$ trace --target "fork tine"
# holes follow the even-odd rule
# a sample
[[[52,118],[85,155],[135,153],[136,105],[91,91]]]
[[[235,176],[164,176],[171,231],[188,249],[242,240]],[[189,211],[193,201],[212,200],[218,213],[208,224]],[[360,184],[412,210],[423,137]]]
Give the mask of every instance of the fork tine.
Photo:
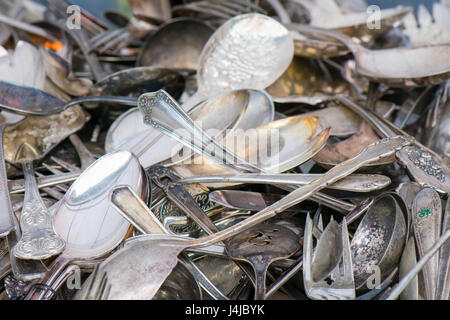
[[[105,271],[102,275],[101,282],[100,280],[99,285],[97,288],[93,297],[93,300],[98,300],[103,296],[105,289],[107,285],[107,275]],[[95,281],[95,279],[92,280]]]
[[[321,206],[319,206],[314,215],[313,220],[313,236],[318,240],[323,232],[323,224],[321,212]]]
[[[348,232],[346,218],[344,217],[341,225],[341,229],[343,250],[342,259],[343,257],[343,275],[341,279],[342,281],[342,285],[345,287],[343,296],[348,299],[355,299],[356,296],[355,291],[355,285],[353,272],[352,265],[352,259],[351,250]]]
[[[124,28],[120,29],[114,30],[113,31],[105,33],[105,34],[94,42],[91,42],[91,50],[95,50],[101,46],[108,43],[109,42],[113,39],[120,36],[122,33],[126,32],[126,29],[122,29]]]
[[[255,10],[257,12],[267,15],[267,11],[255,4],[250,1],[246,0],[230,0],[231,3],[233,3],[241,5],[244,7],[250,8]]]
[[[80,170],[81,169],[76,166],[71,164],[63,160],[53,156],[52,155],[50,159],[54,162],[70,172],[79,172]]]
[[[226,2],[209,1],[208,3],[209,5],[210,6],[216,9],[225,13],[227,13],[231,16],[235,16],[243,13],[247,13],[249,11],[243,10],[241,9],[243,8],[237,8],[234,6],[233,6]]]
[[[190,6],[186,6],[186,8],[189,8],[198,12],[217,17],[217,18],[228,19],[232,17],[231,15],[225,13],[219,9],[215,8],[208,5],[208,3],[200,2],[196,2],[198,3],[192,3],[192,5]]]
[[[122,33],[121,33],[113,39],[111,40],[103,46],[98,48],[97,49],[97,50],[99,53],[103,53],[108,50],[120,44],[121,42],[126,40],[129,39],[130,35],[129,31],[124,29]]]
[[[314,297],[311,291],[313,284],[311,268],[312,258],[312,230],[313,224],[309,214],[309,212],[306,219],[305,230],[304,229],[303,251],[303,277],[305,292],[310,297]]]

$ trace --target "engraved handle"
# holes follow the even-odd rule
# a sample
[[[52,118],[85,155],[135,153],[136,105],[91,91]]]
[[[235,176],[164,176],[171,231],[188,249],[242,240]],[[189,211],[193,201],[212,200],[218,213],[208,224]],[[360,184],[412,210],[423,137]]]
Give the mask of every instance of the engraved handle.
[[[248,163],[235,155],[206,134],[189,116],[177,103],[174,99],[163,90],[160,90],[155,92],[141,95],[138,100],[138,106],[143,115],[145,123],[152,126],[175,139],[186,146],[224,165],[233,169],[238,168],[246,172],[251,171],[260,172],[259,168]]]
[[[41,198],[39,193],[34,175],[34,171],[32,161],[24,161],[23,167],[25,178],[25,197],[20,220],[20,225],[22,232],[21,238],[13,250],[14,255],[18,258],[25,259],[38,260],[45,259],[62,252],[65,246],[65,241],[55,234],[52,224],[52,218]]]
[[[304,201],[316,192],[330,185],[354,172],[360,168],[372,162],[391,155],[411,142],[404,137],[398,136],[392,138],[384,139],[371,144],[354,157],[334,167],[310,184],[301,187],[293,191],[277,202],[243,221],[231,227],[217,233],[211,236],[193,240],[190,247],[196,247],[207,246],[226,239],[239,233],[270,218],[292,206]]]

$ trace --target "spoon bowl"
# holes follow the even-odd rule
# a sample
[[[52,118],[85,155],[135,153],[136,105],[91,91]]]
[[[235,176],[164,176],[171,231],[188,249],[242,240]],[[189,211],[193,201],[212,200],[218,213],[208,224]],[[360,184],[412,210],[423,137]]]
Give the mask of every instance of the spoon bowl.
[[[360,223],[351,243],[353,269],[355,281],[355,289],[362,291],[367,290],[368,280],[371,274],[368,270],[369,267],[377,266],[380,270],[380,275],[382,280],[386,278],[400,262],[400,258],[405,244],[405,239],[407,232],[406,228],[405,215],[402,211],[402,207],[397,203],[400,199],[390,194],[384,194],[377,198],[367,212]]]
[[[200,20],[184,18],[179,18],[171,20],[162,26],[154,33],[149,36],[146,40],[137,59],[136,66],[150,66],[160,68],[169,68],[173,70],[197,70],[199,58],[202,50],[204,46],[215,30]]]

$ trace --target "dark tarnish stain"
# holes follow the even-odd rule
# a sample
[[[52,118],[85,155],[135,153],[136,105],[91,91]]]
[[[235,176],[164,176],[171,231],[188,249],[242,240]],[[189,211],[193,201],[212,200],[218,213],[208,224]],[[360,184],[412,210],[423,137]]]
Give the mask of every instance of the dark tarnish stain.
[[[62,101],[40,90],[29,87],[18,86],[4,81],[0,81],[0,105],[7,109],[19,112],[39,114],[49,114],[59,112],[64,104]]]

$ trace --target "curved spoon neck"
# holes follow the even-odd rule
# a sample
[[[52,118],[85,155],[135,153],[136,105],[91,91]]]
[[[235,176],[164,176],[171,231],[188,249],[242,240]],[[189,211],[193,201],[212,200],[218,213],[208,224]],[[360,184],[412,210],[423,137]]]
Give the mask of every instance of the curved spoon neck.
[[[25,196],[24,203],[35,201],[37,199],[41,199],[38,189],[38,188],[35,176],[35,171],[33,165],[33,161],[23,161],[22,166],[24,174],[25,192]]]

